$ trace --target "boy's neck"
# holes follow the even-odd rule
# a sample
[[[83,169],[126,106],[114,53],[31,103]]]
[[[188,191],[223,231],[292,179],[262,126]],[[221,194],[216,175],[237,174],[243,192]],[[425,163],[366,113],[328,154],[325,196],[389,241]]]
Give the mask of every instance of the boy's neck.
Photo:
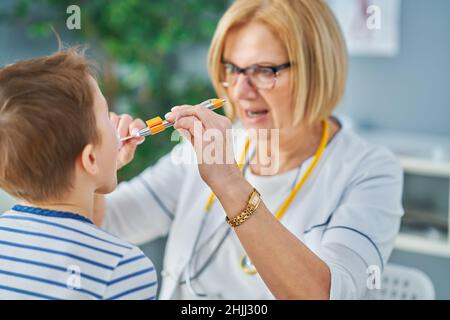
[[[93,217],[94,195],[89,192],[84,192],[82,195],[72,194],[68,197],[61,199],[53,201],[33,202],[24,202],[24,205],[46,209],[74,213],[85,217],[92,221]]]

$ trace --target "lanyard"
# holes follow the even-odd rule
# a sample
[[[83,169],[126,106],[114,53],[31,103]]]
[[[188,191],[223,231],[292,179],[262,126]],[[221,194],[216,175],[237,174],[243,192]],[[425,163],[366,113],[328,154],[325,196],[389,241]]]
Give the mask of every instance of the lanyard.
[[[329,135],[329,126],[328,121],[324,120],[323,123],[323,131],[320,143],[313,160],[303,176],[295,186],[289,195],[281,205],[275,215],[276,220],[281,220],[288,208],[311,174],[315,168],[320,159],[327,144],[328,139]],[[249,138],[247,138],[245,144],[244,149],[239,160],[238,165],[241,170],[243,169],[244,163],[245,158],[248,152],[250,143]],[[215,198],[214,193],[211,193],[208,200],[205,205],[204,209],[206,214],[208,213]]]
[[[281,205],[275,214],[276,220],[281,220],[288,208],[315,168],[320,159],[327,144],[329,135],[329,126],[328,121],[324,120],[323,123],[323,131],[320,143],[312,162],[302,177],[292,190],[289,195]],[[185,281],[181,282],[181,284],[186,284],[190,292],[196,296],[201,297],[206,297],[206,294],[197,292],[192,286],[191,281],[194,278],[198,277],[209,264],[223,242],[231,230],[230,228],[214,251],[214,253],[207,261],[197,274],[192,279],[191,277],[190,266],[189,266],[196,251],[200,234],[203,232],[206,215],[210,210],[211,206],[214,201],[215,197],[214,193],[211,193],[204,207],[205,216],[194,244],[193,254],[189,260],[188,265],[185,271]],[[257,272],[254,266],[246,254],[240,261],[241,269],[246,273],[250,275],[256,274]],[[242,171],[249,148],[250,142],[249,138],[247,138],[245,143],[244,148],[238,163],[239,169]]]

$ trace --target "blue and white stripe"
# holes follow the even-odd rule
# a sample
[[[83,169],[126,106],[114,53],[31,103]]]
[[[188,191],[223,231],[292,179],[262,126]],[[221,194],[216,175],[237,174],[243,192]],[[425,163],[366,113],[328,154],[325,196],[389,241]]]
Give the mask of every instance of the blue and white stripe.
[[[59,212],[21,206],[15,206],[12,210],[0,216],[0,299],[155,299],[157,287],[157,276],[153,265],[140,249],[122,241],[98,228],[85,218],[71,213]]]

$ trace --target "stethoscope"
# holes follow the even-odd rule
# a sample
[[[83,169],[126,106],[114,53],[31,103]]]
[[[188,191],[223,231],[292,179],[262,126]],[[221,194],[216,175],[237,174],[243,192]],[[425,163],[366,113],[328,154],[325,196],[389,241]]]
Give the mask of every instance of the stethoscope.
[[[191,271],[191,266],[195,256],[202,248],[197,249],[200,237],[204,230],[208,214],[209,211],[214,200],[214,194],[211,194],[205,206],[204,213],[201,223],[201,225],[195,239],[193,249],[184,270],[184,281],[180,281],[180,285],[186,284],[187,289],[191,295],[201,298],[207,298],[207,293],[198,292],[192,285],[192,281],[200,276],[212,262],[216,256],[220,248],[223,244],[230,233],[232,229],[228,229],[204,264],[193,277]],[[290,194],[275,214],[276,220],[281,220],[288,207],[308,178],[314,169],[320,159],[328,141],[329,129],[328,121],[324,120],[323,123],[323,132],[320,144],[312,162],[301,179],[297,183],[301,170],[301,164],[298,168],[297,173],[292,186]],[[249,147],[249,139],[247,139],[244,148],[244,150],[238,163],[244,175],[249,164],[250,159],[254,156],[254,151],[250,158],[246,159]],[[241,258],[241,268],[246,274],[253,275],[257,274],[256,269],[246,254]],[[205,244],[209,243],[205,240]],[[214,236],[215,232],[211,234]],[[221,224],[218,229],[222,226]]]
[[[229,227],[218,243],[206,261],[198,271],[192,276],[191,267],[192,263],[196,254],[202,250],[202,247],[197,249],[198,243],[201,235],[204,230],[206,223],[207,217],[206,213],[203,217],[199,231],[197,234],[194,244],[194,248],[191,255],[184,272],[184,280],[180,282],[181,285],[185,284],[189,292],[194,296],[203,298],[207,297],[207,294],[199,292],[195,290],[192,284],[192,280],[197,279],[208,267],[213,261],[225,241],[232,230]],[[295,187],[296,182],[298,181],[302,166],[301,164],[297,170],[297,172],[292,185],[291,190]],[[223,222],[212,235],[216,234],[217,230],[218,230],[223,226],[227,224]],[[246,263],[248,268],[252,268],[254,266],[249,262],[243,262]],[[248,167],[248,163],[245,164],[243,172],[244,176],[247,168]],[[208,245],[209,239],[204,242]]]
[[[186,284],[187,289],[191,295],[202,298],[206,298],[208,294],[199,292],[192,287],[192,281],[199,277],[213,261],[218,252],[228,236],[232,230],[229,227],[214,249],[211,254],[201,268],[192,276],[191,270],[191,266],[193,262],[195,256],[202,248],[197,249],[201,234],[203,233],[206,223],[209,211],[211,207],[213,198],[210,196],[204,208],[204,212],[199,231],[196,236],[194,244],[193,249],[187,263],[186,267],[184,271],[184,281],[180,281],[180,285]],[[242,171],[244,176],[249,164],[250,159],[254,156],[254,150],[250,158],[246,159],[245,158],[248,150],[249,146],[249,140],[247,140],[239,164],[243,163],[245,159],[245,163],[242,165]],[[225,223],[220,225],[219,226],[216,231],[220,229]],[[209,240],[205,240],[205,244],[207,244]],[[213,232],[212,235],[213,237],[216,232]]]

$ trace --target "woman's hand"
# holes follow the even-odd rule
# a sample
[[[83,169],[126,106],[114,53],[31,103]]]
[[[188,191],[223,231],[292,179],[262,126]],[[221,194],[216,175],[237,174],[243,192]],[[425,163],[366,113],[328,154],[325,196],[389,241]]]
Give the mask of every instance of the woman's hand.
[[[130,135],[134,132],[143,128],[147,125],[140,119],[133,119],[129,114],[118,115],[110,111],[110,119],[116,129],[119,138],[123,138]],[[119,153],[117,163],[118,170],[130,162],[131,162],[134,157],[135,152],[138,145],[144,141],[143,137],[139,138],[133,138],[123,142],[120,142],[119,149]]]
[[[174,122],[174,128],[180,132],[185,138],[191,142],[196,152],[200,175],[205,182],[214,190],[214,187],[220,185],[226,185],[227,181],[231,181],[241,175],[240,171],[236,163],[233,148],[232,126],[231,122],[228,118],[218,114],[199,105],[196,106],[184,105],[175,107],[165,116],[167,121]]]

